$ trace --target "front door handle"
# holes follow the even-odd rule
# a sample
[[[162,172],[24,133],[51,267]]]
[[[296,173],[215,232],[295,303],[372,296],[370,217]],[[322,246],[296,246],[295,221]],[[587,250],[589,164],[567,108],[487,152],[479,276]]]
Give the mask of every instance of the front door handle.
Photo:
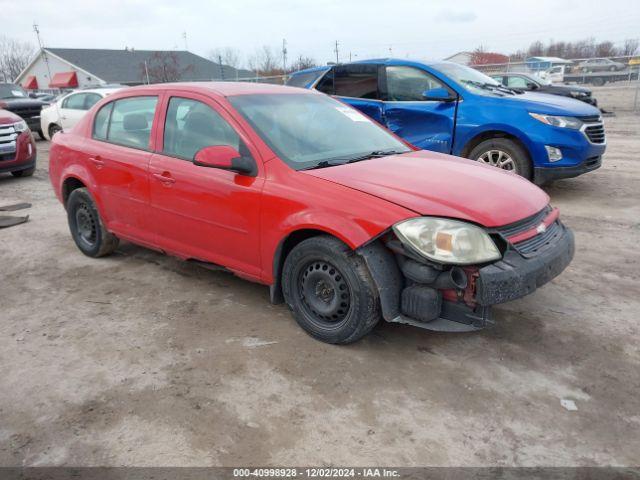
[[[156,173],[153,174],[154,177],[162,182],[167,186],[172,184],[175,183],[175,178],[171,177],[169,172],[163,172],[162,174]]]
[[[89,160],[95,165],[97,169],[101,169],[104,165],[104,162],[99,155],[95,157],[90,157]]]

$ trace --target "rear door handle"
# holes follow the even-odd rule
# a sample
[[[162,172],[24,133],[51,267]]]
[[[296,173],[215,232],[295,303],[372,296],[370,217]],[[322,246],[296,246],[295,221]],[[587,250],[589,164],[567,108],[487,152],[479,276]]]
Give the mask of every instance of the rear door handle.
[[[90,157],[89,160],[95,165],[97,169],[101,169],[104,165],[104,162],[99,155],[95,157]]]
[[[171,177],[169,172],[163,172],[162,174],[156,173],[153,174],[154,177],[167,185],[169,185],[175,183],[175,178]]]

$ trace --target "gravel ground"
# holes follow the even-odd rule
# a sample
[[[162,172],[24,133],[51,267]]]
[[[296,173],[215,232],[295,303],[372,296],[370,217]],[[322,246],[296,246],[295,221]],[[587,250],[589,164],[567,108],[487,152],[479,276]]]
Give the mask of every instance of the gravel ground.
[[[623,113],[606,119],[609,145],[603,168],[579,178],[557,182],[547,190],[566,223],[576,232],[577,254],[571,266],[558,278],[527,298],[497,307],[495,328],[472,334],[435,333],[401,325],[381,324],[361,342],[344,348],[315,342],[298,327],[284,306],[270,306],[266,288],[124,243],[112,257],[96,260],[81,255],[69,237],[64,210],[54,197],[47,176],[47,142],[38,142],[39,166],[35,177],[23,179],[0,175],[0,204],[29,201],[30,222],[0,231],[0,292],[0,466],[39,465],[182,466],[233,465],[365,465],[548,466],[637,465],[640,454],[640,325],[640,255],[640,116]],[[562,400],[574,401],[577,411],[563,407]]]

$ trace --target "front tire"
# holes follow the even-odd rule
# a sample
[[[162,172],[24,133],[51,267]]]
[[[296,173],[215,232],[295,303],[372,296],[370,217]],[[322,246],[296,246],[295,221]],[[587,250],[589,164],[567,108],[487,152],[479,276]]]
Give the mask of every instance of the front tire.
[[[284,298],[298,324],[313,337],[324,342],[334,344],[348,344],[358,340],[370,332],[380,319],[380,310],[377,290],[362,258],[355,254],[342,242],[332,237],[323,235],[302,241],[288,255],[283,266],[282,281]]]
[[[44,133],[42,129],[39,129],[37,132],[41,140],[47,140],[46,135],[45,137]]]
[[[73,238],[77,246],[85,255],[95,258],[104,256],[113,252],[117,247],[119,242],[118,238],[106,229],[102,220],[99,215],[93,199],[86,188],[79,188],[72,191],[67,202],[67,212],[69,227]]]
[[[468,158],[505,170],[513,172],[527,179],[531,179],[532,171],[531,163],[527,152],[518,144],[512,140],[505,138],[493,138],[482,142],[472,149]]]

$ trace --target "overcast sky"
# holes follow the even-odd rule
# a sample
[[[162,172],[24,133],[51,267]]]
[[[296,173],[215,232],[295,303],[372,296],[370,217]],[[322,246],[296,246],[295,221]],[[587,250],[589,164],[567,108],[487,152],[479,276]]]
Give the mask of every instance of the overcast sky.
[[[189,51],[205,56],[214,47],[234,46],[248,56],[264,44],[280,49],[283,37],[287,40],[290,59],[303,54],[323,63],[335,59],[334,42],[339,41],[340,60],[359,59],[376,56],[391,56],[421,59],[439,59],[463,50],[472,50],[481,44],[489,50],[506,54],[525,47],[535,40],[575,40],[591,37],[620,43],[626,38],[640,38],[640,0],[499,0],[306,0],[218,0],[214,1],[180,0],[106,0],[99,2],[88,0],[31,0],[24,2],[0,0],[1,34],[36,44],[32,24],[38,22],[45,46],[89,48],[185,49],[184,31]]]

